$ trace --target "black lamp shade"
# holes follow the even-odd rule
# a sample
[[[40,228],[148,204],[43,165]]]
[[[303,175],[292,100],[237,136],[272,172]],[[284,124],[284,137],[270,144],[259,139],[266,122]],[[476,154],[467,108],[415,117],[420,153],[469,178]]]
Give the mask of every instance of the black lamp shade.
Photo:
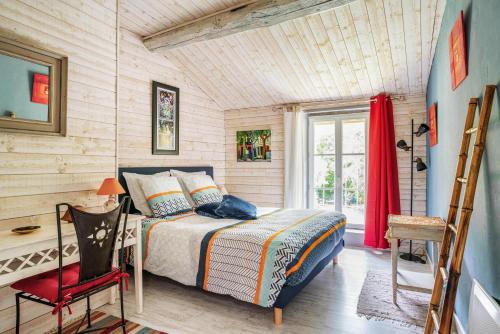
[[[427,167],[425,163],[424,163],[420,157],[416,157],[415,161],[416,163],[416,167],[417,171],[423,171],[427,169]]]
[[[397,146],[399,149],[403,149],[404,151],[408,151],[410,148],[407,144],[405,140],[400,140],[397,142]]]
[[[418,132],[415,132],[416,137],[419,137],[423,134],[429,131],[430,129],[428,125],[424,123],[421,123],[419,127],[417,131]]]

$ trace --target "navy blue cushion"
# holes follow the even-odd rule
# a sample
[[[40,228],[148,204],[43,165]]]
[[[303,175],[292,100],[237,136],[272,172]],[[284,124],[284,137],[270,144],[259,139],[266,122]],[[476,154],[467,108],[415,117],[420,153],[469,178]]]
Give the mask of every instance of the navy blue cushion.
[[[234,196],[230,195],[224,195],[222,201],[219,205],[217,209],[215,209],[215,214],[221,217],[227,218],[225,217],[244,220],[256,219],[256,207],[252,204],[244,200]]]
[[[208,203],[200,206],[195,209],[196,213],[200,215],[209,217],[212,218],[219,219],[223,217],[221,217],[215,213],[215,210],[219,207],[220,203],[214,202],[212,203]]]

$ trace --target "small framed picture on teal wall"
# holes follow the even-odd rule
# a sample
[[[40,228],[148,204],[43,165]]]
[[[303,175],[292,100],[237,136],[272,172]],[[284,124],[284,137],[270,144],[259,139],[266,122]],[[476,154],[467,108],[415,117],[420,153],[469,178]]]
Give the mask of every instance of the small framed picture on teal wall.
[[[452,90],[455,90],[466,77],[467,75],[467,60],[466,45],[463,18],[463,11],[461,11],[453,27],[449,37],[450,68],[451,74],[451,78]]]
[[[34,73],[33,76],[33,84],[31,101],[35,103],[44,104],[48,105],[49,99],[49,76],[44,74]]]
[[[429,110],[428,116],[429,118],[428,122],[429,126],[429,143],[430,147],[435,146],[438,142],[438,137],[437,116],[437,106],[435,102],[434,104],[432,104]]]

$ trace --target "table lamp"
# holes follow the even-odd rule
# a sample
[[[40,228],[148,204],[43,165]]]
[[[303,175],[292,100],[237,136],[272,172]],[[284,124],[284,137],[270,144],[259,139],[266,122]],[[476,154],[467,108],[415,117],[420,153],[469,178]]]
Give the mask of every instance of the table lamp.
[[[69,209],[66,211],[61,219],[61,220],[66,221],[69,223],[72,223],[73,221],[71,214]],[[74,205],[73,207],[76,209],[83,211],[85,211],[85,208],[83,206],[79,205]]]
[[[103,206],[106,211],[110,211],[116,208],[117,204],[116,199],[116,195],[125,193],[125,191],[118,181],[114,178],[106,178],[101,185],[98,191],[97,190],[97,195],[109,195],[108,199]]]

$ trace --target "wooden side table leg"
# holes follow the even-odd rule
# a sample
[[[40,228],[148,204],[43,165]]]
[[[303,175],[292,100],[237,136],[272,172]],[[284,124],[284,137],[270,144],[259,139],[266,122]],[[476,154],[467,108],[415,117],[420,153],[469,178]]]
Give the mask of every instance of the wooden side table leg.
[[[398,251],[398,239],[391,239],[391,248],[392,270],[392,281],[393,299],[393,303],[396,304],[397,302],[397,273]]]
[[[142,237],[141,228],[142,228],[140,219],[138,220],[135,233],[136,233],[136,243],[133,245],[134,249],[134,282],[136,305],[136,313],[143,313],[143,290],[142,269],[143,265],[142,260]]]
[[[432,267],[434,275],[435,278],[437,271],[440,268],[437,268],[437,262],[439,258],[439,255],[441,251],[441,243],[439,242],[433,242],[433,256],[432,254],[433,259],[431,259]]]

